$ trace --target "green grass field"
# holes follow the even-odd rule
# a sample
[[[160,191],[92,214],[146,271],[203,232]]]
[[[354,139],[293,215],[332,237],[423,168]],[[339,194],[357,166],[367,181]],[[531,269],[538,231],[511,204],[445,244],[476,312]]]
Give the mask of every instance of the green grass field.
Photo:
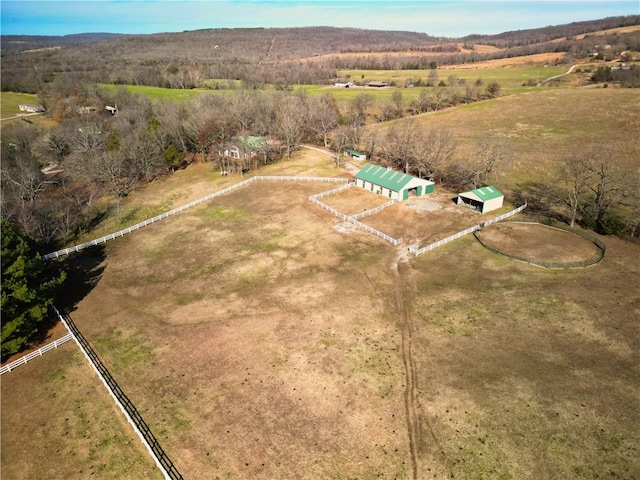
[[[39,102],[37,95],[11,92],[0,92],[0,114],[2,118],[13,116],[21,113],[19,107],[20,104],[38,104]]]
[[[137,85],[123,85],[99,84],[100,87],[105,89],[109,92],[114,93],[120,88],[125,88],[129,93],[143,95],[155,100],[178,102],[188,100],[198,95],[205,93],[210,93],[213,91],[201,89],[170,89],[166,88]]]
[[[504,89],[508,89],[520,86],[528,80],[538,81],[564,72],[569,67],[563,66],[515,66],[506,68],[458,69],[436,69],[440,80],[448,83],[448,76],[454,76],[472,83],[480,78],[486,83],[497,80]],[[341,70],[338,77],[356,82],[363,83],[370,81],[384,81],[404,85],[408,79],[415,81],[419,78],[426,82],[432,70]]]

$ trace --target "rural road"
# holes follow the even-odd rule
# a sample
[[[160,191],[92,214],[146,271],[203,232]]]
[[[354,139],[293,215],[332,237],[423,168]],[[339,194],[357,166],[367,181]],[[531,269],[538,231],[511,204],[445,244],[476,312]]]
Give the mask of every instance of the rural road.
[[[9,120],[11,119],[22,118],[30,116],[38,115],[42,115],[42,112],[37,112],[35,113],[18,114],[10,117],[0,118],[0,121]]]

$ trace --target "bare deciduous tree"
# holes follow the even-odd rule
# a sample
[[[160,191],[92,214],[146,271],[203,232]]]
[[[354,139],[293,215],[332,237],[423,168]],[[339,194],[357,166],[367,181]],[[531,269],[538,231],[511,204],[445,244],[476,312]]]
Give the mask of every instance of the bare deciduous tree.
[[[474,189],[481,185],[489,182],[495,179],[499,165],[504,164],[512,157],[512,151],[505,143],[494,137],[482,137],[479,140],[472,159],[465,168],[470,183]]]

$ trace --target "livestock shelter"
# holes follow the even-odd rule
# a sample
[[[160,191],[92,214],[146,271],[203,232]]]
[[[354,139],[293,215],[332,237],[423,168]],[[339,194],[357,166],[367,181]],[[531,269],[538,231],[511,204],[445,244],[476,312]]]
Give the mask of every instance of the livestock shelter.
[[[367,163],[362,168],[355,176],[355,185],[392,199],[399,200],[405,200],[411,197],[419,197],[433,192],[435,187],[434,182],[397,171],[387,167]]]
[[[481,213],[486,213],[501,208],[503,204],[504,196],[499,190],[492,186],[486,186],[458,194],[457,203],[459,205],[467,205],[473,207]]]

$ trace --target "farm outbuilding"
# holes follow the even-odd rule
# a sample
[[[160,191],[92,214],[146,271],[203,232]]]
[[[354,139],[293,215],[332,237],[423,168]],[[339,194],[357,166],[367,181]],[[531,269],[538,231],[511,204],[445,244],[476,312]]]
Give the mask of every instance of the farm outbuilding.
[[[433,192],[435,187],[434,182],[403,173],[392,169],[388,167],[384,167],[367,163],[355,176],[354,184],[365,189],[392,199],[401,200],[405,200],[412,196],[419,197]]]
[[[361,153],[353,149],[349,148],[345,148],[343,151],[343,154],[352,158],[355,160],[361,161],[365,161],[366,159],[366,154]]]
[[[486,186],[458,194],[457,205],[468,205],[474,208],[480,212],[485,213],[501,208],[503,204],[504,196],[499,190],[492,186]]]

